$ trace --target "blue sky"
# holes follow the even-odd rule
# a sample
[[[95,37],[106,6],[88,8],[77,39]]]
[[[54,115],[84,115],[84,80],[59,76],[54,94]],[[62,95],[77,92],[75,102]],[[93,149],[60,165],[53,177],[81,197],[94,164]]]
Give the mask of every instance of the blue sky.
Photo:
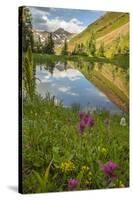
[[[54,31],[59,28],[63,28],[67,31],[74,33],[78,33],[85,29],[87,26],[96,20],[100,17],[106,13],[102,11],[78,10],[74,9],[53,8],[33,7],[29,7],[32,15],[32,20],[33,28],[38,30],[42,30],[51,32]]]

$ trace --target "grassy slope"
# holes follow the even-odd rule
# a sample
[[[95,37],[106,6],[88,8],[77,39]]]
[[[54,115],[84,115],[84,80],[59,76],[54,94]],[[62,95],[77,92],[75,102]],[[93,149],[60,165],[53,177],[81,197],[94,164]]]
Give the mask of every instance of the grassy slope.
[[[115,50],[117,47],[117,40],[114,39],[111,43],[112,44],[107,44],[105,49],[105,53],[106,57],[110,58],[108,57],[114,57],[112,55],[114,54]],[[124,54],[125,49],[129,49],[129,32],[127,32],[127,33],[122,35],[121,38],[120,44],[119,44],[121,48],[121,50],[123,53]],[[128,60],[125,60],[126,64],[127,62],[129,67],[129,57],[130,56],[127,56]],[[124,61],[124,57],[123,60]],[[122,59],[122,56],[121,57]]]
[[[118,28],[108,33],[103,36],[98,38],[96,42],[98,47],[102,41],[104,41],[104,45],[110,44],[112,41],[117,39],[120,35],[123,36],[127,35],[129,32],[129,23],[127,23]]]
[[[115,30],[129,22],[129,14],[127,13],[109,12],[107,12],[107,13],[95,22],[90,25],[82,32],[70,40],[69,45],[69,50],[72,50],[76,43],[80,43],[83,42],[85,44],[89,39],[92,32],[94,32],[96,35],[96,39],[101,37]]]

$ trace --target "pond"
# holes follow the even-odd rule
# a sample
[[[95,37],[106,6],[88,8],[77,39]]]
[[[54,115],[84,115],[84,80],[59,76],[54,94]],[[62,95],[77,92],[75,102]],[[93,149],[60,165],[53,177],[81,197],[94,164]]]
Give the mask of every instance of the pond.
[[[39,94],[44,97],[49,93],[50,95],[55,97],[57,103],[60,102],[66,107],[71,106],[80,106],[80,109],[85,111],[89,110],[104,109],[110,111],[112,113],[121,112],[127,105],[128,99],[127,88],[126,77],[122,77],[122,74],[119,69],[113,66],[108,64],[104,65],[102,64],[85,62],[83,63],[68,61],[63,63],[59,61],[57,62],[36,64],[36,78],[37,76],[36,85],[36,89]],[[114,84],[116,81],[115,87],[110,84]],[[104,84],[104,79],[106,76],[106,81]],[[111,69],[111,75],[109,74]],[[123,74],[125,75],[125,71]],[[100,78],[98,77],[100,74]]]

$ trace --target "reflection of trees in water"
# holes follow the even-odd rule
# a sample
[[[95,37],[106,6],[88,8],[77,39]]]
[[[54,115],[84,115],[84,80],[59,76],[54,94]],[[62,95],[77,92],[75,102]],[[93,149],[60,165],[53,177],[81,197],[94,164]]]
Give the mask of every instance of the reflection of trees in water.
[[[53,73],[55,66],[56,62],[52,60],[50,61],[51,60],[45,62],[45,69],[49,71],[51,74],[52,76],[53,74]]]
[[[52,76],[53,74],[54,69],[57,65],[58,67],[57,66],[58,70],[67,70],[68,65],[68,61],[66,60],[62,62],[50,60],[45,60],[47,61],[43,62],[43,64],[44,65],[40,64],[40,70],[42,70],[42,66],[43,66],[45,67],[43,68],[51,73]]]
[[[40,63],[39,67],[40,65],[40,71],[42,71],[42,65]]]
[[[66,59],[63,64],[64,64],[64,69],[66,72],[67,68],[67,65],[68,63]]]
[[[119,69],[119,67],[117,66],[115,66],[115,72],[118,73]]]
[[[116,65],[114,66],[115,68],[115,72],[116,76],[120,76],[121,80],[122,79],[124,84],[128,85],[129,81],[129,68],[124,67],[126,68],[123,67],[120,67]]]
[[[122,71],[124,79],[124,82],[127,86],[129,82],[129,69],[123,69]]]
[[[40,67],[40,72],[43,68],[42,67],[44,66],[44,69],[48,70],[51,74],[53,74],[54,66],[55,68],[56,61],[55,61],[51,59],[52,60],[47,60],[43,61],[45,60],[41,61],[41,59],[39,62],[35,62],[35,65],[39,65]]]
[[[115,66],[113,66],[112,69],[112,76],[114,82],[116,78],[116,73]]]
[[[82,70],[83,66],[83,62],[81,61],[77,61],[79,62],[74,62],[76,66],[77,65],[78,68]]]
[[[98,70],[101,71],[102,71],[103,63],[98,62],[97,65]]]
[[[126,75],[125,74],[126,83],[130,82],[129,81],[129,70],[128,68]]]
[[[80,60],[76,62],[73,62],[74,66],[80,70],[82,70],[86,69],[88,71],[93,70],[95,65],[95,63],[93,62],[87,62]]]
[[[86,62],[85,61],[84,66],[86,69],[88,73],[90,70],[90,72],[93,71],[95,64],[94,62]]]

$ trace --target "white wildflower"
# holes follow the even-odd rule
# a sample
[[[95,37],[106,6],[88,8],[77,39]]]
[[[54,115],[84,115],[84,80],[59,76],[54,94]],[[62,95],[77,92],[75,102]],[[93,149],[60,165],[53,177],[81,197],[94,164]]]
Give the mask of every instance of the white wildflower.
[[[122,126],[126,126],[126,121],[125,117],[122,117],[120,121],[120,125]]]

